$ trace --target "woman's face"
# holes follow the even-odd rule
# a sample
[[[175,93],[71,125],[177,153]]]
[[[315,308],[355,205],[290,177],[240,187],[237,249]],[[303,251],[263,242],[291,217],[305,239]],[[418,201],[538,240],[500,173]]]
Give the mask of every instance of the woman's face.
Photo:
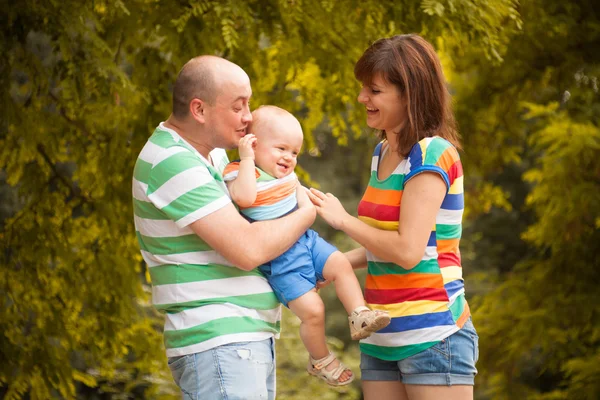
[[[358,101],[366,106],[367,114],[367,125],[372,128],[386,131],[386,133],[398,133],[405,121],[406,115],[406,107],[399,90],[394,84],[389,83],[379,75],[375,75],[370,85],[364,84],[358,96]]]

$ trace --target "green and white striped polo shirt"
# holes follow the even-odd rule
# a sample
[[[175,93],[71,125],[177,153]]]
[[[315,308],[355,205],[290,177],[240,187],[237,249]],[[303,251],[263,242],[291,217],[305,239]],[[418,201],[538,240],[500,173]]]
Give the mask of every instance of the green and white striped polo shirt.
[[[225,150],[217,149],[210,154],[216,168],[173,130],[166,128],[161,122],[143,148],[136,162],[133,179],[133,201],[136,232],[142,255],[148,266],[152,281],[152,297],[154,306],[165,314],[164,339],[168,357],[197,353],[224,344],[243,341],[255,341],[277,336],[280,329],[281,308],[267,281],[258,270],[244,271],[233,266],[192,231],[189,225],[231,202],[220,172],[228,162]]]

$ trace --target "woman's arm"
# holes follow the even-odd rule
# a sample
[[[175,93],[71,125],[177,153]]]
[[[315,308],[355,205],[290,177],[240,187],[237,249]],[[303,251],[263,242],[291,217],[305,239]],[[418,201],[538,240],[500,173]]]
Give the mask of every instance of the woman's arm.
[[[403,192],[398,231],[387,231],[372,227],[347,213],[337,198],[330,193],[325,194],[315,189],[311,189],[311,199],[317,208],[317,212],[329,225],[344,232],[353,239],[380,259],[394,263],[406,269],[411,269],[417,265],[423,257],[432,229],[435,225],[436,217],[445,196],[447,188],[444,181],[438,174],[431,172],[423,172],[407,182]]]
[[[344,254],[351,264],[353,269],[357,269],[366,268],[367,264],[366,251],[364,247],[360,247],[349,251],[344,253]]]

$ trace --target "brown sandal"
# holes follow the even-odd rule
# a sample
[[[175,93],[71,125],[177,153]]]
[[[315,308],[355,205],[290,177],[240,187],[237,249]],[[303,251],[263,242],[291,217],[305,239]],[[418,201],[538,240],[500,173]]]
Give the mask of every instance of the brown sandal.
[[[330,370],[325,370],[326,367],[336,360],[336,356],[330,352],[326,357],[316,360],[309,356],[309,363],[307,367],[307,372],[311,375],[323,379],[328,384],[332,386],[342,386],[350,384],[354,379],[354,375],[350,369],[348,368],[340,361],[338,366]],[[341,382],[338,380],[344,371],[348,371],[352,374],[348,380]]]
[[[359,340],[369,337],[373,333],[389,325],[391,321],[388,312],[379,310],[374,311],[364,306],[360,306],[353,310],[352,315],[348,316],[352,340]]]

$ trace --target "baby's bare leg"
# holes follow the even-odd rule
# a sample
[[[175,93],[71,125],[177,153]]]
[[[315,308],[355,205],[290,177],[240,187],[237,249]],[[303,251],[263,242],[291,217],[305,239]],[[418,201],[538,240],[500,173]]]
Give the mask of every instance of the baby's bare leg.
[[[365,305],[362,290],[350,263],[342,252],[336,251],[329,256],[323,270],[323,276],[328,280],[334,283],[337,296],[340,300],[349,315],[358,307]]]
[[[301,322],[300,329],[300,337],[310,355],[313,359],[321,359],[325,357],[330,353],[326,343],[325,334],[325,307],[320,297],[315,290],[311,290],[298,298],[289,302],[288,305],[291,311],[300,318]],[[349,379],[352,375],[351,370],[345,370],[337,381],[343,382]],[[324,369],[331,370],[339,365],[339,361],[336,360]]]

